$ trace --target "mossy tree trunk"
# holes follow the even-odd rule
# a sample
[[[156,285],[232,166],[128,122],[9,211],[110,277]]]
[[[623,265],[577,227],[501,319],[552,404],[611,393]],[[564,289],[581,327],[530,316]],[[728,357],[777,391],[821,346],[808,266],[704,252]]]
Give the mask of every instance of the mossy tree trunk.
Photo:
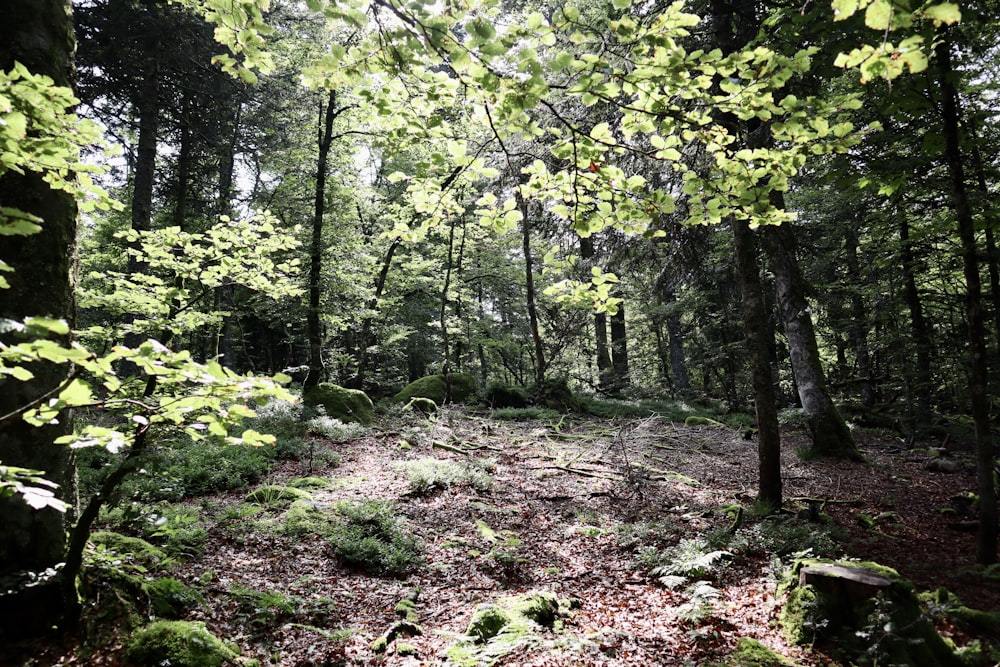
[[[857,460],[861,458],[849,429],[830,396],[827,387],[814,328],[805,294],[805,281],[801,274],[796,256],[794,235],[791,227],[787,224],[769,227],[762,233],[775,283],[778,310],[783,320],[796,387],[802,406],[808,418],[814,452],[819,455]],[[774,193],[773,198],[776,204],[783,206],[782,193]]]
[[[9,289],[0,289],[0,320],[22,321],[27,316],[58,317],[72,323],[74,308],[73,294],[76,221],[76,204],[68,194],[51,190],[39,175],[7,173],[0,177],[0,203],[43,218],[42,232],[28,237],[6,236],[0,244],[0,257],[14,268]],[[53,580],[26,589],[20,587],[27,572],[43,575],[62,561],[65,547],[65,516],[51,509],[31,510],[20,497],[0,499],[0,592],[0,638],[7,640],[43,632],[59,620],[63,607],[58,584]],[[3,6],[4,20],[0,22],[0,68],[8,71],[16,60],[35,73],[50,76],[58,86],[72,85],[74,42],[70,0],[6,0]],[[60,485],[57,494],[73,505],[75,471],[70,449],[52,441],[68,431],[68,418],[57,424],[35,429],[17,417],[0,419],[0,463],[45,471],[46,478]],[[56,389],[66,378],[67,368],[62,366],[37,365],[31,368],[36,377],[29,381],[0,380],[0,415],[9,415]],[[9,332],[0,334],[4,343],[13,343],[17,334]]]

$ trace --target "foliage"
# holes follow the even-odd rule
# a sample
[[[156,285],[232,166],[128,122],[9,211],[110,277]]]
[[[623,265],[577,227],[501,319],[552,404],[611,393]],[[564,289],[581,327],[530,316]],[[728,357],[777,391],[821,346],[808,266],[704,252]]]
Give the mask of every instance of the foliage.
[[[649,572],[650,576],[658,578],[663,585],[673,588],[691,579],[701,579],[718,569],[732,553],[721,550],[712,550],[704,538],[684,538],[676,545],[660,552],[653,557],[647,555],[644,559],[647,563],[653,560],[659,562]]]
[[[167,561],[167,555],[165,551],[143,539],[124,535],[109,531],[96,531],[90,535],[90,541],[94,546],[102,547],[108,551],[115,553],[120,557],[128,560],[145,569],[151,569]]]
[[[197,605],[203,602],[203,597],[200,592],[171,577],[160,577],[152,580],[144,585],[143,590],[148,597],[151,610],[157,617],[169,619],[177,619],[189,608]]]
[[[245,498],[246,502],[270,505],[280,505],[289,504],[298,500],[311,500],[311,494],[307,491],[300,488],[287,486],[273,485],[268,484],[260,487],[247,494]]]
[[[420,562],[420,545],[416,538],[407,533],[403,525],[396,517],[395,505],[385,501],[368,500],[359,503],[343,502],[338,504],[336,509],[341,518],[330,530],[327,541],[333,553],[344,565],[380,575],[398,575],[407,572]]]
[[[735,650],[726,663],[728,667],[794,667],[794,663],[787,658],[777,653],[757,640],[747,637],[741,637],[737,642]]]
[[[156,667],[165,663],[178,667],[220,667],[235,660],[239,654],[235,648],[225,643],[208,631],[203,622],[159,620],[152,623],[141,630],[132,637],[127,644],[126,655],[133,664],[145,667]]]
[[[493,481],[487,470],[493,463],[488,461],[470,463],[430,458],[424,458],[417,460],[400,462],[395,465],[396,469],[407,473],[411,494],[420,496],[457,486],[468,486],[480,491],[490,490]]]
[[[750,526],[738,528],[734,534],[725,529],[709,536],[708,541],[717,548],[721,547],[738,554],[749,555],[762,554],[784,558],[792,555],[809,553],[819,557],[831,557],[839,554],[844,536],[843,531],[834,525],[814,522],[805,522],[790,518],[777,517],[772,519],[766,519]]]
[[[522,387],[512,386],[497,382],[493,382],[485,390],[483,396],[485,403],[490,407],[496,409],[511,408],[518,409],[527,408],[528,398],[526,390]]]

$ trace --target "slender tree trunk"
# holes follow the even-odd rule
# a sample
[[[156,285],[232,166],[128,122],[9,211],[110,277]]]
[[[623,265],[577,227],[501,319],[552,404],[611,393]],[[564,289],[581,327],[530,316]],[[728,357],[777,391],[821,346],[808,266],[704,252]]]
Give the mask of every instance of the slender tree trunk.
[[[792,229],[788,223],[778,226],[770,226],[764,232],[763,236],[775,282],[778,310],[782,317],[798,394],[804,411],[808,417],[814,452],[820,455],[861,460],[847,425],[834,404],[827,389],[814,328],[805,294],[805,286],[795,254],[795,241]],[[779,193],[774,194],[775,205],[784,205]]]
[[[949,171],[952,204],[955,212],[962,248],[963,268],[966,284],[966,316],[970,354],[970,369],[969,388],[976,439],[977,481],[980,509],[980,521],[976,553],[979,564],[991,564],[997,561],[998,516],[994,471],[995,465],[989,413],[988,378],[984,320],[981,299],[981,285],[974,220],[967,193],[961,152],[957,92],[954,80],[956,74],[951,65],[950,41],[943,35],[934,50],[938,63],[941,94],[941,110],[945,148],[944,155]]]
[[[616,311],[612,314],[610,324],[612,365],[614,370],[616,390],[620,390],[629,384],[629,368],[627,344],[627,334],[624,303],[618,305]]]
[[[741,294],[743,317],[758,427],[758,451],[759,473],[758,501],[776,508],[782,505],[782,484],[780,468],[780,436],[769,355],[767,328],[768,317],[760,278],[755,239],[747,221],[730,219],[734,242],[735,271]],[[711,0],[711,14],[715,22],[713,34],[715,45],[726,55],[746,45],[755,35],[759,26],[756,3],[738,6],[733,0]],[[728,126],[733,136],[739,136],[739,120],[730,116],[724,116],[719,120]]]
[[[372,328],[374,320],[387,280],[391,267],[393,257],[401,242],[398,237],[391,242],[384,255],[379,273],[376,280],[374,293],[367,303],[367,312],[362,321],[362,326],[360,336],[361,341],[359,347],[358,368],[352,384],[354,388],[362,389],[365,383],[369,356],[368,349],[372,342]]]
[[[541,338],[538,320],[533,272],[533,264],[531,248],[529,205],[518,189],[516,195],[518,207],[522,214],[521,228],[522,236],[522,248],[525,264],[525,274],[526,302],[530,331],[533,344],[533,358],[534,380],[537,386],[541,386],[544,380],[546,365],[543,343]]]
[[[931,353],[932,345],[929,328],[923,313],[922,304],[916,282],[916,264],[909,233],[909,223],[905,213],[900,216],[899,227],[901,267],[903,271],[903,297],[910,314],[910,326],[916,351],[916,372],[914,393],[917,409],[912,410],[914,423],[910,428],[928,424],[931,408],[930,394],[931,384]]]
[[[754,237],[746,221],[730,220],[733,230],[736,275],[742,296],[743,316],[758,426],[758,449],[759,471],[758,501],[776,508],[782,505],[782,484],[780,466],[780,437],[768,350],[767,319],[764,296],[761,285]]]
[[[322,330],[320,318],[320,300],[323,246],[322,239],[325,209],[325,195],[329,152],[333,137],[333,124],[336,117],[336,91],[329,91],[325,105],[320,106],[320,121],[317,138],[318,154],[315,183],[314,210],[310,248],[309,301],[307,316],[307,334],[309,345],[309,369],[303,385],[304,390],[312,389],[322,381],[325,371],[322,355]]]
[[[0,258],[14,269],[5,275],[11,287],[0,290],[0,320],[22,321],[29,316],[60,318],[74,325],[74,270],[76,226],[76,203],[68,194],[50,189],[41,176],[32,172],[22,175],[9,171],[0,178],[0,203],[42,218],[42,231],[30,236],[4,236],[0,244]],[[65,608],[58,580],[52,576],[64,558],[66,516],[52,509],[34,510],[19,496],[0,498],[0,591],[0,638],[6,642],[46,632],[58,621]],[[1,418],[29,405],[58,388],[67,379],[67,367],[40,363],[31,368],[35,376],[28,381],[0,380],[0,464],[44,471],[45,478],[59,485],[57,496],[71,505],[75,505],[75,469],[71,450],[67,446],[54,444],[54,439],[69,432],[71,417],[63,414],[59,423],[36,429],[17,417]],[[49,76],[59,86],[72,86],[74,42],[70,0],[6,0],[3,9],[4,17],[0,24],[0,70],[9,71],[17,60],[34,73]],[[1,327],[0,341],[7,345],[20,341],[15,331]],[[28,572],[40,576],[36,584],[28,588]],[[69,337],[58,337],[58,342],[66,344]]]
[[[611,356],[609,350],[607,316],[605,312],[596,312],[594,316],[594,329],[595,353],[598,372],[598,384],[602,389],[613,383],[613,370]],[[580,237],[581,258],[586,263],[593,258],[594,252],[592,237]]]
[[[863,284],[858,258],[858,238],[856,230],[851,227],[845,235],[845,263],[854,288],[851,291],[851,326],[857,366],[857,373],[860,379],[860,399],[862,407],[868,409],[874,407],[876,400],[871,357],[868,344],[868,320],[862,296],[858,287]]]
[[[691,387],[683,346],[684,340],[680,318],[673,309],[677,302],[676,293],[662,271],[658,279],[658,298],[660,303],[667,311],[665,320],[668,336],[669,359],[672,381],[675,391],[683,394],[689,392]]]
[[[443,360],[442,373],[444,377],[444,403],[451,402],[451,388],[450,375],[451,371],[450,338],[447,323],[447,314],[448,294],[450,287],[453,264],[455,228],[455,221],[449,225],[448,248],[444,278],[442,289],[439,312],[439,322],[441,330],[443,349]]]

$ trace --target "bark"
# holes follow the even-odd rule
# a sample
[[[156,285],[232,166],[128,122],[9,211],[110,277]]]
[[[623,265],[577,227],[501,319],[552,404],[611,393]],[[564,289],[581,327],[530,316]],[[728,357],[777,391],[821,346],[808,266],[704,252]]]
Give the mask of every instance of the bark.
[[[529,322],[529,326],[533,344],[533,359],[534,381],[539,387],[543,384],[546,367],[543,343],[541,338],[538,320],[533,272],[533,264],[531,252],[531,244],[529,214],[529,205],[518,189],[516,193],[517,204],[522,214],[521,228],[522,234],[522,248],[525,264],[525,296]]]
[[[872,362],[868,344],[868,326],[865,305],[858,287],[851,290],[850,302],[851,316],[851,333],[854,345],[858,376],[860,380],[860,395],[861,405],[865,408],[873,408],[876,402],[875,388],[873,380]],[[858,286],[863,284],[858,258],[858,238],[855,229],[849,228],[845,236],[845,262],[848,274],[853,285]]]
[[[980,518],[976,552],[977,563],[990,564],[997,562],[998,520],[996,490],[994,480],[994,457],[989,413],[988,378],[984,320],[981,298],[981,283],[974,220],[965,183],[964,167],[960,144],[958,97],[954,81],[955,73],[952,67],[949,41],[943,35],[935,47],[939,70],[942,125],[945,146],[944,155],[949,174],[952,205],[955,213],[962,249],[963,268],[966,284],[965,309],[970,357],[969,391],[976,438],[977,482],[980,507]]]
[[[0,244],[0,257],[15,269],[7,275],[10,289],[0,289],[0,318],[20,321],[29,315],[62,318],[73,324],[74,304],[73,295],[76,222],[76,204],[69,195],[51,190],[39,175],[7,173],[0,177],[0,203],[43,218],[42,232],[26,237],[6,236]],[[26,573],[45,574],[64,560],[66,516],[51,509],[34,511],[18,497],[0,499],[0,580],[0,640],[20,639],[49,630],[59,619],[64,608],[58,581],[42,577],[40,584],[24,589]],[[4,20],[0,22],[0,68],[8,71],[16,60],[35,73],[50,76],[58,86],[72,86],[74,42],[70,0],[7,0],[3,6]],[[54,439],[69,432],[70,417],[66,414],[59,424],[35,429],[19,419],[0,420],[0,463],[44,471],[46,478],[60,485],[56,495],[73,505],[75,501],[75,470],[70,448],[52,443]],[[6,415],[35,401],[60,385],[66,378],[68,368],[45,364],[32,367],[35,376],[31,381],[0,380],[0,415]],[[13,343],[15,334],[8,332],[0,334],[3,343]]]
[[[796,259],[794,234],[789,224],[767,227],[763,236],[769,259],[770,268],[774,278],[778,309],[783,321],[796,386],[803,409],[808,417],[814,452],[818,455],[861,460],[847,425],[832,400],[827,387],[814,328],[805,294],[805,283]],[[780,198],[779,192],[773,198]]]
[[[665,277],[663,272],[658,279],[658,299],[661,305],[668,309],[665,319],[668,337],[669,361],[672,382],[675,390],[682,394],[689,392],[691,388],[689,375],[684,354],[683,343],[684,343],[683,332],[679,316],[674,312],[672,307],[676,304],[676,292]]]
[[[759,473],[758,498],[760,502],[776,508],[782,505],[782,484],[780,468],[780,435],[768,352],[767,315],[763,291],[761,286],[754,237],[746,221],[730,220],[733,230],[736,275],[742,297],[743,317],[756,411],[758,431],[758,451]]]
[[[927,425],[930,416],[931,362],[931,353],[932,345],[929,327],[923,312],[923,308],[916,281],[916,263],[909,234],[909,221],[904,213],[900,218],[899,226],[901,266],[903,273],[903,297],[910,315],[910,326],[916,351],[915,409],[911,408],[915,426]]]
[[[613,371],[611,355],[609,351],[607,317],[605,312],[594,313],[594,330],[595,352],[598,374],[599,386],[603,388],[608,385],[613,383]],[[592,259],[594,254],[592,237],[580,237],[581,258],[586,262]]]
[[[627,334],[624,304],[619,304],[614,314],[612,314],[610,323],[612,364],[614,372],[614,389],[619,390],[629,384],[629,369],[627,345]]]
[[[323,249],[322,238],[325,209],[325,195],[328,159],[333,136],[333,124],[336,117],[336,91],[330,91],[325,104],[320,107],[320,123],[317,136],[318,154],[315,180],[314,209],[311,234],[309,284],[309,303],[307,313],[307,335],[309,346],[308,372],[302,387],[307,390],[319,384],[323,379],[325,371],[322,355],[322,331],[320,319],[320,299]]]

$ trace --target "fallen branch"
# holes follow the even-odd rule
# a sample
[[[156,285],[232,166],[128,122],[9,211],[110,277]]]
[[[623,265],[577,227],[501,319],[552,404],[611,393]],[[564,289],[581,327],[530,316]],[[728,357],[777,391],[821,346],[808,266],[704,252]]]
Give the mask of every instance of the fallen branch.
[[[463,448],[455,446],[449,445],[445,443],[438,441],[434,441],[432,444],[432,448],[442,449],[463,455],[468,456],[470,452]]]

